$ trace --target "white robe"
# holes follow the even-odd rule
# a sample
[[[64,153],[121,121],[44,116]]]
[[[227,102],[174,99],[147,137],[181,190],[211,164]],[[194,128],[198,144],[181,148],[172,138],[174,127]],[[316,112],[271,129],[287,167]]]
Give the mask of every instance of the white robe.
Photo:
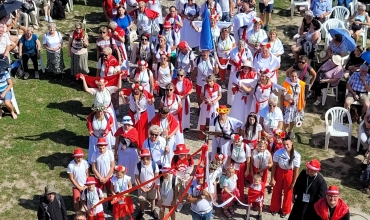
[[[246,25],[248,26],[247,31],[251,30],[253,26],[252,20],[256,17],[256,13],[255,11],[251,11],[248,13],[239,13],[235,15],[232,21],[232,22],[234,26],[234,37],[236,41],[237,42],[238,42],[240,38],[238,32],[240,27],[246,26]]]
[[[218,114],[216,110],[219,106],[219,102],[212,104],[209,111],[207,111],[207,105],[204,101],[201,103],[200,110],[201,108],[200,113],[198,120],[198,124],[197,129],[199,130],[201,125],[206,125],[206,119],[209,118],[211,123]],[[221,87],[218,88],[220,89],[216,91],[212,91],[211,97],[207,91],[205,91],[205,84],[202,88],[202,93],[204,93],[205,98],[209,100],[214,100],[218,98],[219,91],[220,93],[221,91]]]
[[[183,129],[188,128],[190,128],[190,99],[188,95],[186,99],[182,99],[182,127]],[[177,81],[179,82],[175,85],[177,89],[177,91],[182,92],[184,89],[183,82]],[[188,113],[186,116],[185,102],[187,99],[189,104],[188,109]]]
[[[277,58],[280,64],[281,62],[281,56],[276,56],[277,54],[284,54],[284,48],[282,43],[280,39],[276,39],[275,42],[271,43],[270,41],[271,48],[269,50],[271,53],[277,57]]]
[[[162,97],[161,102],[161,104],[162,102],[164,107],[169,107],[171,115],[172,114],[177,120],[180,124],[178,114],[182,114],[182,112],[178,112],[178,102],[180,99],[180,97],[179,96],[175,94],[174,96],[175,100],[169,101],[166,98],[166,96]],[[176,145],[179,144],[183,144],[184,142],[184,138],[183,133],[180,128],[180,125],[179,128],[174,136],[174,141]]]
[[[266,69],[272,70],[275,69],[280,66],[280,63],[278,59],[275,55],[271,54],[267,59],[263,58],[261,53],[259,53],[255,58],[253,62],[253,66],[254,66],[256,72],[259,73],[261,70]],[[274,83],[278,83],[278,72],[276,71],[272,72],[270,71],[267,75],[271,80]]]
[[[229,115],[234,118],[239,120],[245,123],[248,115],[249,115],[249,111],[248,111],[251,107],[251,106],[253,99],[253,91],[249,92],[248,94],[243,91],[239,90],[235,95],[235,96]],[[239,86],[242,84],[246,85],[253,86],[254,79],[240,79],[235,77],[234,82],[236,84]],[[247,101],[245,103],[244,99],[245,100]]]

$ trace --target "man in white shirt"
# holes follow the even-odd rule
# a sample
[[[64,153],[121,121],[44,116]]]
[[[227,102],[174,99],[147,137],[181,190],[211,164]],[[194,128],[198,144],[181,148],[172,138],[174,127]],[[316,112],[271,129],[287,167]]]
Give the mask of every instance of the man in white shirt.
[[[157,164],[152,161],[152,156],[149,149],[143,149],[140,154],[141,160],[137,165],[134,172],[135,174],[136,184],[139,185],[159,175],[159,168]],[[157,181],[153,181],[138,189],[138,194],[140,202],[140,213],[136,216],[136,220],[141,220],[144,214],[145,206],[147,201],[151,203],[151,214],[154,219],[158,219],[159,217],[155,209],[156,190],[159,184],[159,179],[155,180]]]
[[[110,180],[112,177],[114,169],[115,164],[114,159],[114,155],[112,151],[107,149],[107,147],[108,143],[107,143],[105,138],[103,137],[104,138],[99,138],[98,141],[97,145],[98,151],[94,152],[94,153],[91,160],[92,162],[92,170],[97,180],[96,187],[103,189],[104,185],[107,191],[108,197],[111,195],[110,192],[111,183]],[[110,203],[108,203],[108,208],[111,209],[112,207]]]
[[[170,163],[172,158],[169,157],[169,152],[170,150],[168,146],[166,146],[166,141],[163,137],[159,135],[161,132],[161,128],[157,125],[153,125],[149,128],[148,133],[148,138],[144,141],[142,149],[147,149],[150,151],[152,160],[161,168],[162,164],[166,163]]]
[[[222,12],[222,16],[220,20],[226,22],[230,22],[232,14],[232,9],[234,6],[233,1],[231,0],[217,0],[221,8]]]
[[[2,58],[7,62],[9,63],[9,53],[11,45],[11,42],[7,33],[4,33],[4,27],[0,26],[0,58]]]
[[[218,65],[214,58],[210,57],[210,51],[208,50],[202,50],[201,55],[202,56],[195,59],[193,75],[192,76],[192,81],[195,82],[196,80],[196,89],[197,101],[199,106],[201,105],[202,101],[200,97],[202,90],[206,82],[207,75],[208,76],[214,74],[218,74],[219,70]]]

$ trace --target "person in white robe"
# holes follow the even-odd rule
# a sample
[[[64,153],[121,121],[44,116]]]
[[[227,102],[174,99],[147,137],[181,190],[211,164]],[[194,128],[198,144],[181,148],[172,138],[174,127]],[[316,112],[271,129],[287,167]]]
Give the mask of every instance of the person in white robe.
[[[266,32],[261,28],[262,26],[262,21],[257,17],[256,17],[252,20],[253,24],[253,29],[249,30],[247,34],[247,42],[248,46],[251,51],[253,55],[261,48],[259,47],[262,42],[267,42],[267,37],[268,39]]]
[[[281,56],[284,54],[284,49],[283,45],[281,41],[278,37],[276,29],[271,29],[268,34],[268,42],[271,46],[269,50],[272,54],[276,56],[280,64],[281,60]]]
[[[261,52],[256,55],[253,62],[253,65],[257,73],[260,73],[261,71],[268,70],[267,75],[272,82],[277,84],[278,82],[278,71],[280,67],[280,63],[277,57],[270,52],[271,45],[270,44],[265,42],[260,44],[260,50]]]

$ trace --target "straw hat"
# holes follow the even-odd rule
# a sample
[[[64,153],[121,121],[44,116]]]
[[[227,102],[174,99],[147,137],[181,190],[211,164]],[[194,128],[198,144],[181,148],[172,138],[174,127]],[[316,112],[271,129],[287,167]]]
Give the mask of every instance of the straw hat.
[[[246,60],[242,63],[241,67],[243,68],[244,67],[249,67],[254,69],[253,65],[252,65],[251,61],[247,60]]]
[[[333,55],[332,58],[332,62],[337,65],[341,65],[342,63],[342,57],[339,55]]]

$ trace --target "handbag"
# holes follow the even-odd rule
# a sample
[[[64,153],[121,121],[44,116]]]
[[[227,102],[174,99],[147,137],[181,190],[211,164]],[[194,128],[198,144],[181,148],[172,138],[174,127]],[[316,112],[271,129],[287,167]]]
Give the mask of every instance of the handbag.
[[[22,12],[27,13],[28,13],[35,10],[34,4],[31,2],[26,1],[22,4],[21,8]]]
[[[351,28],[353,31],[357,31],[361,29],[362,27],[362,25],[358,24],[360,25],[358,25],[354,23],[352,23]],[[354,21],[360,21],[361,23],[361,21],[357,19]]]
[[[316,81],[320,82],[322,79],[325,79],[325,73],[328,72],[337,67],[336,65],[335,67],[333,67],[327,70],[324,70],[320,69],[317,73]]]
[[[158,36],[159,32],[160,32],[160,28],[158,24],[152,22],[151,35],[154,36]]]
[[[130,31],[129,34],[129,44],[131,44],[137,40],[138,39],[138,35],[137,35],[136,31]]]

